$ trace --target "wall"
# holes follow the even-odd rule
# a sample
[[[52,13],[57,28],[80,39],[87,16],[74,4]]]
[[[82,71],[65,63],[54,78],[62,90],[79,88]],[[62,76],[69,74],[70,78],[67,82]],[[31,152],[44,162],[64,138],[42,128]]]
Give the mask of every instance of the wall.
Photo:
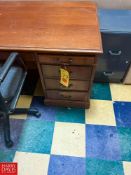
[[[123,9],[131,9],[131,0],[93,0],[91,1],[97,2],[98,6],[104,8],[108,8]]]
[[[109,8],[122,9],[131,9],[131,0],[89,0],[89,1],[93,1],[97,3],[99,7],[105,8]],[[86,1],[88,0],[54,0],[57,1]],[[20,1],[18,0],[0,0],[1,1]],[[38,1],[36,0],[20,0],[23,1]],[[52,0],[42,0],[45,1],[54,1]]]

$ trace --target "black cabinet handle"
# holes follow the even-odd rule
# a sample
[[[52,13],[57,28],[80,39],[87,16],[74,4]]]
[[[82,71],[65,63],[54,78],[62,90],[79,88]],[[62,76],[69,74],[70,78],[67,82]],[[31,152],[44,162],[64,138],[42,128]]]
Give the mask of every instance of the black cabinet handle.
[[[113,56],[117,56],[121,55],[122,51],[121,50],[117,51],[115,51],[109,50],[109,54]]]
[[[111,76],[115,73],[113,72],[104,72],[102,73],[106,76]]]

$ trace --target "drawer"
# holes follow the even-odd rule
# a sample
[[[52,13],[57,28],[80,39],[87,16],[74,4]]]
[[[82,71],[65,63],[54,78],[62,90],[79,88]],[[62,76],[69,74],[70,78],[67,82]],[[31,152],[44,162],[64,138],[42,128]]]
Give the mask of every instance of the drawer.
[[[83,109],[87,108],[87,110],[90,106],[90,101],[89,100],[87,101],[75,101],[67,100],[63,99],[65,100],[55,99],[45,99],[44,102],[45,105],[55,106],[59,107],[58,106],[66,107],[69,108],[67,107],[72,108],[72,107],[79,108],[85,108]]]
[[[118,83],[122,81],[124,74],[124,72],[112,72],[100,71],[102,72],[98,71],[100,72],[97,71],[95,75],[95,77],[94,81],[97,82],[110,82],[114,83],[117,82]]]
[[[46,89],[50,89],[50,90],[54,89],[59,90],[73,90],[84,91],[88,91],[89,87],[89,81],[82,81],[74,80],[70,80],[69,87],[66,87],[61,84],[60,85],[60,80],[58,79],[45,79],[45,83]]]
[[[22,58],[25,62],[32,62],[33,61],[34,63],[35,59],[34,54],[31,52],[20,52],[20,54]],[[11,52],[7,51],[9,52],[2,51],[4,52],[0,52],[0,60],[6,60],[10,54],[12,52],[10,51]]]
[[[95,57],[93,56],[70,56],[56,55],[52,55],[38,54],[38,58],[40,63],[43,64],[49,64],[64,65],[90,65],[95,64]]]
[[[83,101],[87,100],[88,94],[89,93],[83,92],[79,92],[65,91],[61,91],[51,90],[47,90],[46,95],[47,93],[47,98],[51,99],[55,99],[68,100],[74,100]]]
[[[127,43],[131,43],[131,35],[127,34],[111,34],[102,33],[103,49],[104,52],[100,57],[101,60],[98,59],[98,65],[101,61],[101,66],[105,66],[108,70],[106,71],[115,71],[119,72],[127,70],[127,68],[130,64],[131,60],[131,53],[130,44]]]
[[[86,80],[90,80],[91,79],[92,67],[90,66],[66,66],[66,69],[69,71],[70,75],[70,79]],[[60,74],[60,70],[61,66],[46,65],[42,65],[42,70],[45,78],[58,78],[59,80]]]

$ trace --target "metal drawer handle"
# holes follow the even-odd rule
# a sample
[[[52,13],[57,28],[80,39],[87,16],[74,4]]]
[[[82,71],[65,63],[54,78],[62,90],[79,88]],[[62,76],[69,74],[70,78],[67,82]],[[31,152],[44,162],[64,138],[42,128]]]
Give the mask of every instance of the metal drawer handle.
[[[102,73],[106,76],[111,76],[115,73],[113,72],[104,72]]]
[[[60,96],[62,96],[64,98],[71,98],[71,95],[67,95],[67,96],[63,94],[60,94]]]
[[[117,51],[115,51],[109,50],[109,54],[113,56],[117,56],[121,55],[122,51],[121,50]]]
[[[70,57],[67,62],[64,62],[60,61],[60,64],[64,65],[68,65],[72,63],[72,61],[73,61]]]

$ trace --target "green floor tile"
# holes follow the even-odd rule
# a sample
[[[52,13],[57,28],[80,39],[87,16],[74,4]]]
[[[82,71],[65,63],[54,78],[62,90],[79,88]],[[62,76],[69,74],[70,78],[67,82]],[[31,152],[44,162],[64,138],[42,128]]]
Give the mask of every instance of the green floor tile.
[[[86,175],[124,175],[123,171],[123,167],[121,162],[113,161],[109,161],[94,159],[87,159],[86,162]]]
[[[13,150],[14,151],[10,150],[6,151],[0,150],[0,162],[12,162],[15,154],[15,151]]]
[[[21,135],[20,142],[18,147],[18,151],[27,152],[42,153],[46,154],[50,154],[51,147],[52,143],[53,134],[54,130],[54,122],[50,122],[38,120],[39,121],[31,120],[27,120],[25,124]]]
[[[108,83],[94,83],[92,88],[91,95],[91,99],[108,100],[112,100],[111,95],[110,87]]]
[[[118,132],[120,144],[121,152],[122,160],[125,161],[131,161],[131,128],[118,128]]]
[[[85,123],[85,109],[77,108],[58,108],[56,114],[56,121],[63,122],[79,123]]]

